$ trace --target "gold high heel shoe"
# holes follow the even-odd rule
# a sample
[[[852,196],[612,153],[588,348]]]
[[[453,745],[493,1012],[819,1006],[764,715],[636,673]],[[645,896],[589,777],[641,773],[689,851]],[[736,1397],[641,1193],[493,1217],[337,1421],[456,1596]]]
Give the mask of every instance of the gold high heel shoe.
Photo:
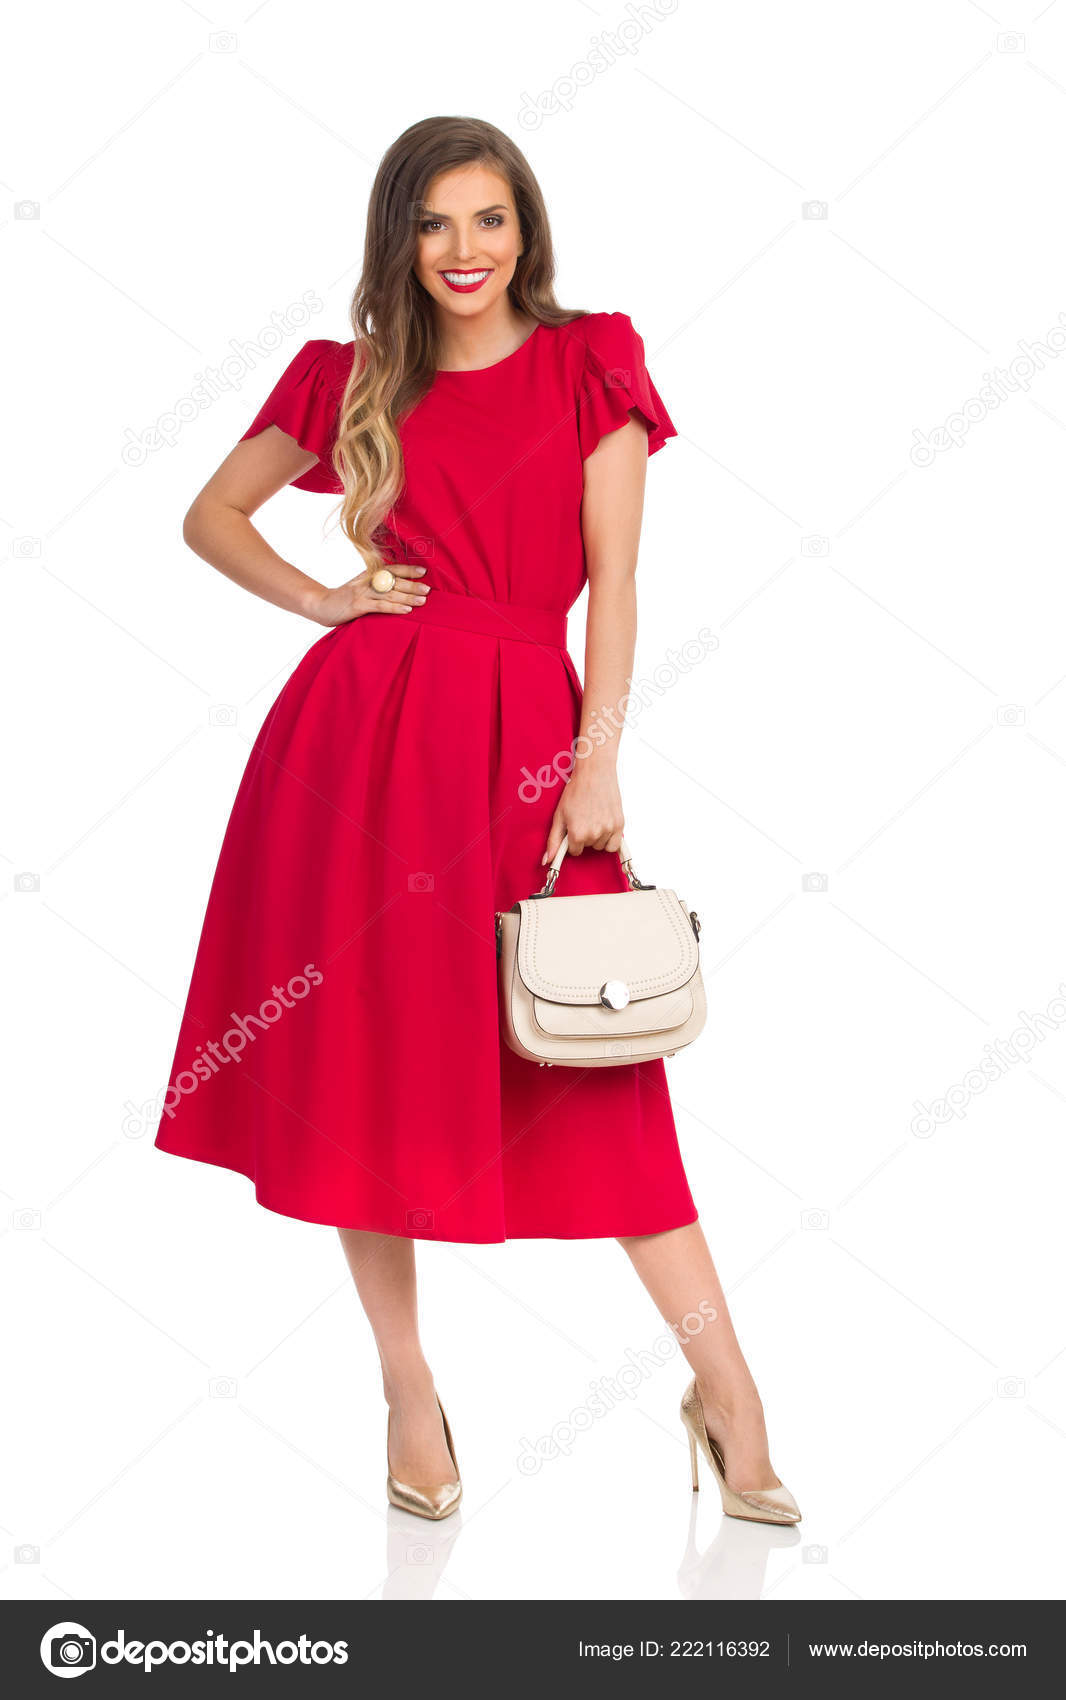
[[[712,1471],[720,1491],[723,1513],[741,1519],[773,1524],[795,1524],[801,1520],[800,1509],[788,1489],[783,1486],[742,1492],[733,1489],[726,1483],[724,1461],[720,1450],[708,1433],[695,1377],[683,1396],[680,1409],[682,1420],[688,1433],[693,1490],[698,1492],[698,1449],[702,1451]]]
[[[400,1481],[392,1475],[390,1467],[387,1476],[387,1494],[389,1502],[401,1509],[431,1520],[440,1520],[454,1512],[462,1498],[462,1487],[451,1433],[447,1418],[438,1396],[437,1401],[443,1423],[446,1442],[457,1479],[453,1482],[418,1486]],[[391,1410],[387,1425],[387,1466],[388,1462],[388,1437],[391,1426]]]

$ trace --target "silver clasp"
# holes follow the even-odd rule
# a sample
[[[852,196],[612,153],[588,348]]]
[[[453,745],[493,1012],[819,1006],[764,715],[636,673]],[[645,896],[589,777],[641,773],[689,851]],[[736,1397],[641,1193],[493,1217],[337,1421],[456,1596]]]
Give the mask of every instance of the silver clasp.
[[[553,894],[560,870],[552,866],[549,870],[544,886],[534,895],[541,896],[549,896]]]

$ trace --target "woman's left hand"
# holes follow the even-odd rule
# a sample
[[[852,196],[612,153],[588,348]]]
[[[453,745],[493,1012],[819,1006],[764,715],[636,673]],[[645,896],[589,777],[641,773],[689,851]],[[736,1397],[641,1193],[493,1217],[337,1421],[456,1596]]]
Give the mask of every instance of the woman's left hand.
[[[579,855],[586,848],[616,851],[621,845],[624,820],[621,797],[615,770],[586,768],[579,764],[566,785],[554,815],[541,865],[545,865],[553,859],[565,833],[568,839],[568,854]]]

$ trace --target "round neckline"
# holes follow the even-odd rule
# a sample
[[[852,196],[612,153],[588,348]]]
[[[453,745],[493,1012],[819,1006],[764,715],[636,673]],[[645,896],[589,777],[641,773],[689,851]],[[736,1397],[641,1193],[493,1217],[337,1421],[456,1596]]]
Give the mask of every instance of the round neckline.
[[[511,361],[532,343],[540,331],[544,329],[544,323],[539,321],[521,344],[509,354],[485,367],[466,369],[436,369],[435,376],[456,377],[474,376],[495,370]]]

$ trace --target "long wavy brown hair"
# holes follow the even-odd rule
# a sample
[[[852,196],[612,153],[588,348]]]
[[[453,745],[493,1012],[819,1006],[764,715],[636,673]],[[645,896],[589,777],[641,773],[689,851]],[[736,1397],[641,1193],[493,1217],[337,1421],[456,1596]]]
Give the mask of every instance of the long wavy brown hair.
[[[554,293],[555,262],[547,213],[540,188],[523,154],[505,134],[490,123],[466,117],[432,117],[412,125],[390,146],[379,166],[369,200],[363,267],[349,313],[358,353],[341,404],[332,464],[345,489],[339,524],[371,570],[383,563],[374,536],[403,489],[404,469],[397,424],[425,393],[436,374],[440,352],[434,305],[414,271],[420,224],[425,215],[428,185],[443,172],[476,162],[496,170],[508,182],[518,215],[523,247],[508,291],[517,310],[553,327],[585,316],[584,310],[561,308]]]

